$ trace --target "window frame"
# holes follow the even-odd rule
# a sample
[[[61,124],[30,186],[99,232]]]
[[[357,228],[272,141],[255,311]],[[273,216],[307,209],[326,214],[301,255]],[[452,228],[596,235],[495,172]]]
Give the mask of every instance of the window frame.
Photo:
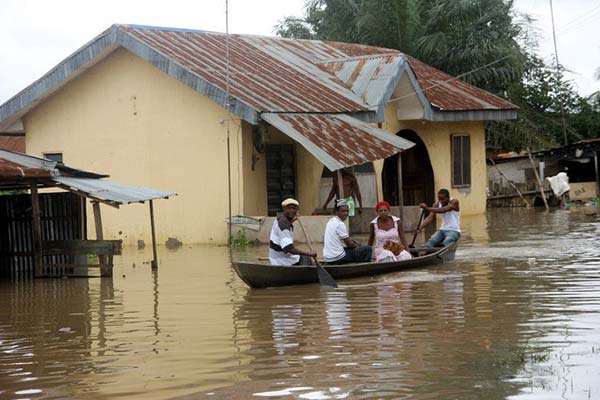
[[[60,151],[47,151],[49,152],[44,152],[41,154],[44,156],[42,157],[61,164],[64,164],[64,152]],[[57,161],[50,157],[60,155],[61,161]]]
[[[451,179],[451,184],[452,188],[470,188],[472,184],[472,159],[471,134],[461,133],[451,134],[450,137],[451,144],[450,149],[451,155],[450,165]],[[461,182],[456,183],[455,178],[455,138],[459,137],[464,138],[468,138],[468,152],[469,150],[468,159],[468,183],[463,183],[466,181],[464,168],[465,166],[464,145],[463,138],[460,142],[460,162],[461,172],[460,170]]]

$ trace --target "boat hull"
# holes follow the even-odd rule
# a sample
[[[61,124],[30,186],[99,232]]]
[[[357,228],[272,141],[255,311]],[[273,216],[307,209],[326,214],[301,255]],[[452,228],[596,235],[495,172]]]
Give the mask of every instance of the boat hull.
[[[242,262],[234,262],[233,267],[237,274],[249,287],[256,288],[275,287],[319,283],[316,267],[307,266],[276,266],[265,264]],[[335,280],[368,276],[372,276],[409,269],[421,268],[450,261],[454,259],[457,244],[456,243],[424,256],[402,261],[375,263],[376,262],[339,265],[322,265]]]

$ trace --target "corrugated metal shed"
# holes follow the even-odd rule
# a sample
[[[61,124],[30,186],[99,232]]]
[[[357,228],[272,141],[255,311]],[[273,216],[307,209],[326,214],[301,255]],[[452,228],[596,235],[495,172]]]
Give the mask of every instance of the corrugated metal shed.
[[[313,114],[265,113],[261,115],[263,119],[303,146],[331,171],[376,160],[383,159],[414,146],[414,143],[372,126],[347,115],[339,114]]]
[[[147,188],[124,185],[100,179],[84,178],[78,178],[58,176],[51,179],[61,186],[71,190],[83,193],[90,197],[119,205],[143,202],[155,199],[164,199],[177,194],[173,192],[165,192]]]
[[[49,186],[55,185],[73,191],[81,193],[88,197],[105,202],[114,206],[146,201],[156,199],[167,198],[177,193],[119,184],[101,179],[108,176],[59,165],[54,161],[25,154],[0,150],[0,182],[5,184],[8,182],[11,186],[20,185],[26,188],[32,182],[37,182]]]

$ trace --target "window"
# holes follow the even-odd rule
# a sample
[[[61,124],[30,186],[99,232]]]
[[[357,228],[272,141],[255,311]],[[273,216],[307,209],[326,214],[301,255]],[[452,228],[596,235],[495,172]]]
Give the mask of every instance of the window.
[[[451,142],[452,166],[452,187],[470,187],[471,183],[471,169],[470,136],[466,135],[451,135]]]
[[[59,153],[55,152],[56,153],[44,153],[44,158],[54,161],[58,163],[63,163],[63,153]]]

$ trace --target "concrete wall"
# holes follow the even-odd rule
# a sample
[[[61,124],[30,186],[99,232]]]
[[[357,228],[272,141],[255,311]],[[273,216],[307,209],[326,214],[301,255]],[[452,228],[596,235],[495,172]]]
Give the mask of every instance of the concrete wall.
[[[40,156],[46,152],[62,152],[67,165],[109,174],[115,182],[179,192],[179,196],[155,202],[155,207],[158,241],[163,243],[170,235],[186,242],[225,243],[227,238],[224,219],[227,215],[227,166],[225,109],[123,49],[118,49],[104,60],[77,78],[24,117],[27,152]],[[148,207],[142,204],[125,206],[118,210],[102,206],[106,239],[124,239],[126,244],[133,244],[139,239],[150,240],[150,229]],[[248,141],[242,141],[239,122],[233,121],[231,129],[233,208],[234,214],[243,213],[244,205],[255,211],[261,211],[260,191],[254,192],[253,198],[243,205],[241,193],[243,182],[239,161],[244,147],[244,164],[248,163]],[[92,212],[88,209],[90,236],[94,238]],[[260,176],[260,170],[253,175]]]
[[[410,129],[417,133],[427,147],[434,172],[435,189],[446,188],[450,191],[452,197],[456,198],[460,201],[462,214],[466,215],[484,213],[486,204],[487,170],[485,160],[485,135],[483,123],[479,121],[467,122],[433,122],[410,120],[412,121],[398,121],[396,106],[393,102],[386,107],[384,129],[394,134],[403,129]],[[467,189],[456,189],[451,186],[451,138],[452,134],[468,134],[471,139],[471,187]],[[376,163],[376,172],[379,167]]]
[[[569,183],[570,188],[569,195],[570,200],[573,201],[577,200],[586,201],[591,199],[597,197],[596,188],[596,182],[579,182],[575,183]]]

